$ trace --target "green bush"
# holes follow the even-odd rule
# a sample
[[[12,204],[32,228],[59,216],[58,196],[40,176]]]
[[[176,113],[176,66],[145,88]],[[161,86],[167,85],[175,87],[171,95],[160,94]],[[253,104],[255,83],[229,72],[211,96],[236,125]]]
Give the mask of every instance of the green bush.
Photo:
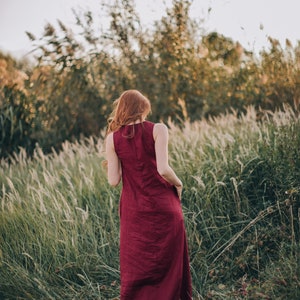
[[[5,86],[0,93],[0,157],[6,157],[13,154],[13,152],[18,152],[19,148],[23,148],[31,154],[34,148],[36,140],[33,138],[33,134],[35,125],[35,120],[36,110],[34,106],[34,102],[23,92],[12,87]]]

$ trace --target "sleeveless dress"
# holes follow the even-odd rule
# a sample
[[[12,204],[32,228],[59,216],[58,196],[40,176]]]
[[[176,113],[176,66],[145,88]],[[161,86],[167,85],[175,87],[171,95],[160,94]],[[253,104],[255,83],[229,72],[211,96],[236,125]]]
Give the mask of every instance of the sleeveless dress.
[[[122,171],[122,190],[120,200],[120,262],[121,284],[121,300],[192,300],[192,291],[188,252],[184,223],[180,200],[176,193],[176,189],[160,176],[157,170],[153,132],[154,123],[147,121],[137,124],[124,126],[113,134],[114,145],[116,153],[121,163]]]

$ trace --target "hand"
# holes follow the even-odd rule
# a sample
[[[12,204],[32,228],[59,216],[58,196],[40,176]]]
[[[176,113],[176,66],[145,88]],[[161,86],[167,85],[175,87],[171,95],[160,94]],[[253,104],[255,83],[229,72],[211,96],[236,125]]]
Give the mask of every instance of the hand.
[[[181,199],[183,187],[182,183],[181,185],[175,185],[175,186],[177,193],[178,196],[181,201]]]
[[[101,163],[102,166],[107,172],[108,164],[107,160],[103,160]]]

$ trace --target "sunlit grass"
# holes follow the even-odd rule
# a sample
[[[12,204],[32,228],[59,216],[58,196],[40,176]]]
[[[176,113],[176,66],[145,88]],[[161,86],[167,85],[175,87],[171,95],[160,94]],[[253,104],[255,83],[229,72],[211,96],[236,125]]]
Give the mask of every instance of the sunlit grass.
[[[287,107],[284,111],[273,113],[256,111],[251,107],[240,117],[234,111],[212,119],[194,123],[186,122],[182,128],[170,124],[170,154],[171,164],[185,184],[182,203],[188,236],[195,299],[282,299],[287,292],[291,299],[300,296],[300,274],[296,267],[299,254],[300,131],[299,117]],[[46,156],[38,147],[31,159],[23,151],[11,158],[12,164],[1,161],[0,178],[1,185],[0,200],[0,299],[117,299],[119,294],[119,227],[118,208],[119,190],[108,186],[105,173],[101,166],[103,157],[101,140],[96,141],[92,138],[73,144],[66,142],[63,146],[63,151]]]

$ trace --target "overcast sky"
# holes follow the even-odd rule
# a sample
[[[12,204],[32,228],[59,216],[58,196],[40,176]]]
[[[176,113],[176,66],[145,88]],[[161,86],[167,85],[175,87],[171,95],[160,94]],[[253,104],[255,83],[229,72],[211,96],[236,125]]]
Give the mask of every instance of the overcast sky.
[[[287,37],[296,46],[296,41],[300,40],[300,0],[194,0],[191,9],[191,17],[199,20],[205,18],[204,27],[208,32],[214,30],[241,43],[245,48],[258,52],[264,47],[268,47],[267,36],[279,39],[283,46]],[[92,10],[97,16],[105,14],[101,11],[100,1],[94,0],[0,0],[0,50],[19,56],[32,50],[32,45],[26,36],[25,31],[29,31],[39,37],[43,31],[44,25],[48,22],[55,24],[58,18],[67,25],[73,27],[75,20],[72,11],[72,7],[76,10]],[[172,0],[135,0],[137,10],[145,26],[151,25],[154,21],[159,19],[165,12],[166,8],[171,6]],[[105,19],[101,18],[102,22],[105,23]],[[209,7],[211,9],[208,15]]]

